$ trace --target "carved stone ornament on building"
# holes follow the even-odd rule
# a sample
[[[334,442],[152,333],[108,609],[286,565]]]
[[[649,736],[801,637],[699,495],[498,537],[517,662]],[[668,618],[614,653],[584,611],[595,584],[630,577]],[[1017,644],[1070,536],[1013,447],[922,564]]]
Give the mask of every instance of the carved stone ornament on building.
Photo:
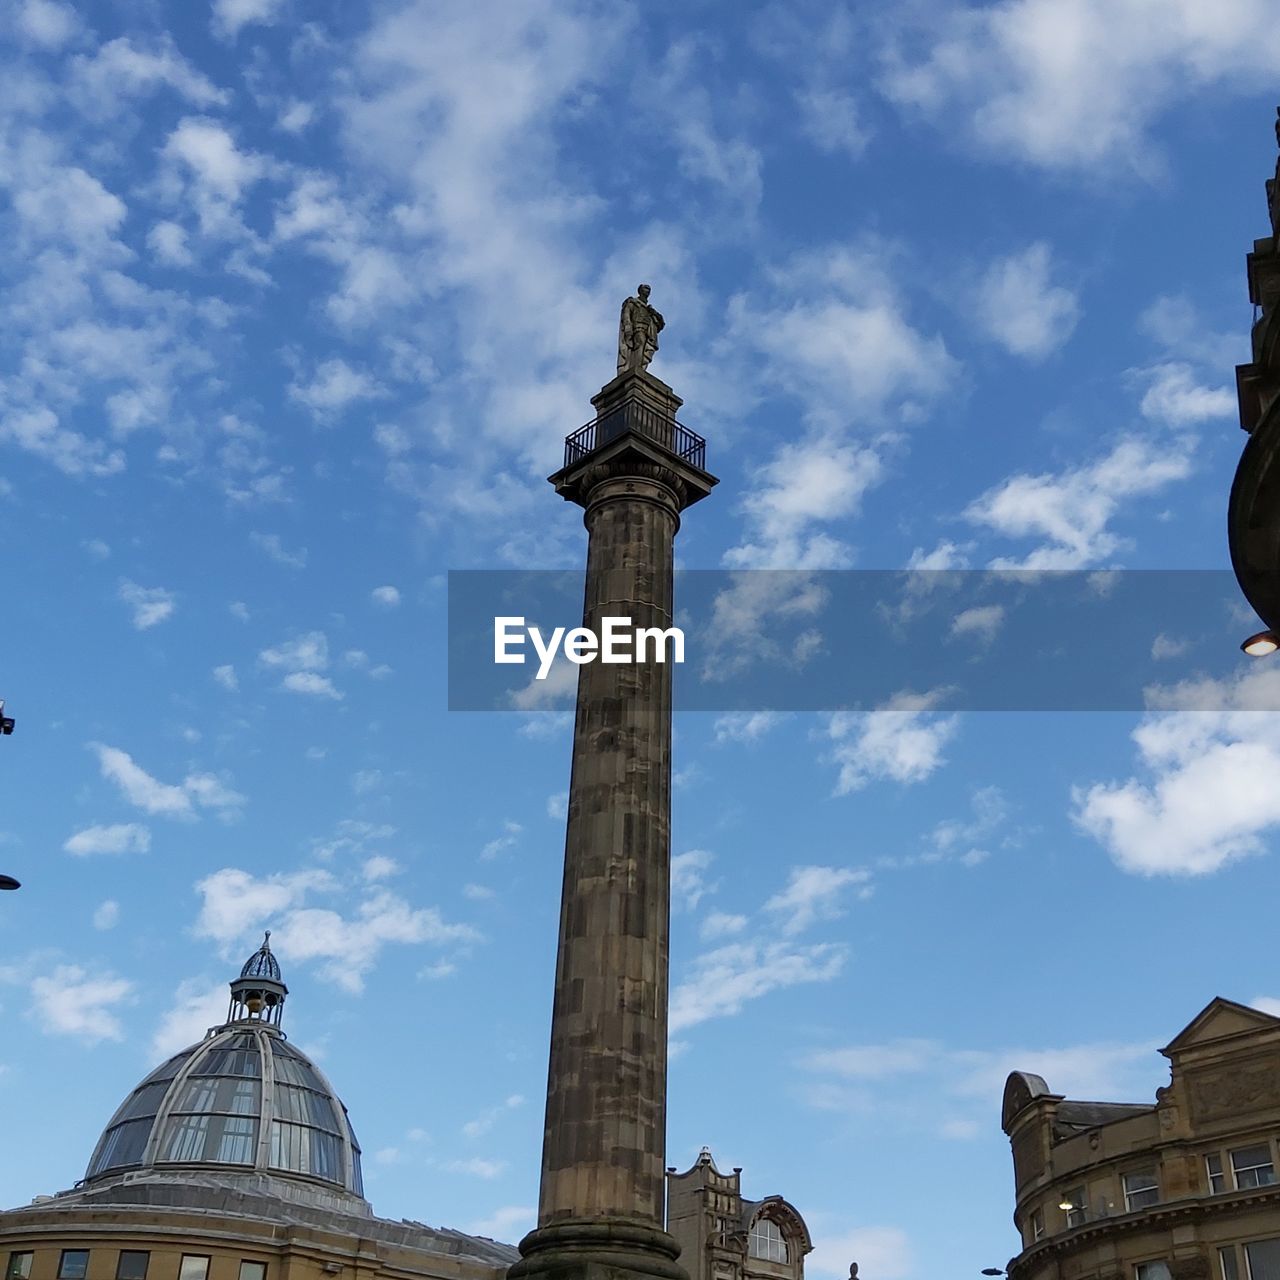
[[[1280,1079],[1269,1065],[1259,1065],[1205,1074],[1189,1079],[1189,1090],[1193,1114],[1197,1120],[1213,1119],[1267,1107],[1280,1106]]]

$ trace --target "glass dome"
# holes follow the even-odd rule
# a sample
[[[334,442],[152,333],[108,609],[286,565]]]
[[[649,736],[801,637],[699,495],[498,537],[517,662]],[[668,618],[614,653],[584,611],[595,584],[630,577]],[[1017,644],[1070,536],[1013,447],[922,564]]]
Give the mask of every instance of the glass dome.
[[[275,973],[257,968],[252,976],[280,984],[278,967],[265,942],[233,985],[228,1022],[159,1066],[134,1089],[111,1119],[95,1149],[86,1173],[86,1183],[136,1168],[170,1172],[184,1166],[265,1173],[317,1180],[363,1197],[360,1151],[345,1108],[319,1069],[284,1037],[278,1026],[279,1003],[269,1018],[258,1001],[242,1001],[236,994],[250,965],[262,965],[265,953]]]

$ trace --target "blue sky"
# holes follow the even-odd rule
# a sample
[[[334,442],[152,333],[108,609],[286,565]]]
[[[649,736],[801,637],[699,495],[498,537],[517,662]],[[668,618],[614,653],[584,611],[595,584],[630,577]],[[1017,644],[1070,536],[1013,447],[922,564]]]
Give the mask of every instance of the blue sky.
[[[618,304],[643,278],[668,322],[653,370],[681,394],[722,486],[685,519],[681,563],[700,568],[1224,568],[1226,492],[1240,447],[1231,368],[1249,354],[1244,252],[1264,232],[1280,33],[1262,0],[1008,0],[996,6],[446,1],[386,4],[5,0],[3,14],[0,522],[4,543],[3,693],[19,729],[4,741],[0,860],[25,886],[0,902],[0,1085],[6,1105],[3,1204],[72,1185],[113,1107],[152,1064],[223,1016],[226,981],[270,926],[292,992],[284,1026],[325,1067],[352,1110],[377,1211],[518,1239],[535,1204],[569,741],[563,716],[446,712],[445,575],[450,568],[571,568],[583,560],[581,517],[544,483],[613,367]],[[687,1167],[705,1142],[753,1195],[786,1194],[814,1228],[811,1275],[893,1280],[974,1273],[1013,1254],[1011,1168],[997,1116],[1004,1073],[1018,1066],[1073,1096],[1149,1100],[1165,1077],[1157,1051],[1215,994],[1265,1004],[1280,992],[1258,939],[1272,936],[1280,735],[1252,696],[1268,674],[1241,661],[1216,689],[1217,712],[950,714],[935,689],[911,687],[865,715],[683,715],[677,720],[670,1163]]]

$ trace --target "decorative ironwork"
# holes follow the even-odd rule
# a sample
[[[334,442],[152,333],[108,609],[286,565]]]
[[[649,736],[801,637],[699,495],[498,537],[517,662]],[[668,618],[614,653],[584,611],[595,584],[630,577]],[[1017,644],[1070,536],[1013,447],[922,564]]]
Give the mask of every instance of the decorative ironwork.
[[[569,467],[581,461],[594,451],[629,431],[651,440],[681,460],[701,470],[705,470],[705,439],[674,419],[666,417],[641,403],[629,400],[584,425],[567,437],[565,443],[564,466]]]

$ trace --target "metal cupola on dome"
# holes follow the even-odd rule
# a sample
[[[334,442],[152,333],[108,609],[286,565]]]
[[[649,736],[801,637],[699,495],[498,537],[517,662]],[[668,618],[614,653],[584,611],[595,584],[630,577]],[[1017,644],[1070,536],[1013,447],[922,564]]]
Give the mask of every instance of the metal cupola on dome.
[[[278,1027],[281,1021],[283,1005],[289,991],[283,981],[279,964],[270,948],[270,931],[266,930],[262,945],[243,965],[239,978],[230,983],[231,999],[228,1012],[228,1023],[240,1021],[261,1021]]]

